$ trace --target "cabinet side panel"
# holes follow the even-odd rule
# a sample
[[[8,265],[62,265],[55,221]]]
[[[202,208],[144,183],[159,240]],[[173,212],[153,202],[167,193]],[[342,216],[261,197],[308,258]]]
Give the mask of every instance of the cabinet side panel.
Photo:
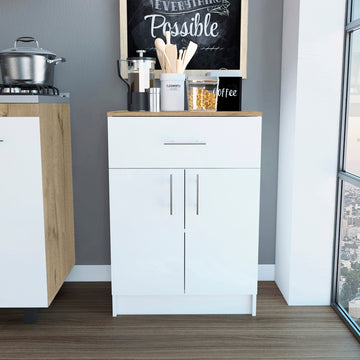
[[[0,295],[0,307],[47,307],[46,280],[46,270],[43,213],[41,161],[39,117],[0,117],[0,168],[0,282],[1,286]]]
[[[65,280],[65,279],[75,263],[74,234],[73,205],[72,166],[71,153],[71,137],[69,104],[40,104],[40,111],[41,148],[42,158],[43,182],[44,209],[45,225],[48,301],[49,305]]]

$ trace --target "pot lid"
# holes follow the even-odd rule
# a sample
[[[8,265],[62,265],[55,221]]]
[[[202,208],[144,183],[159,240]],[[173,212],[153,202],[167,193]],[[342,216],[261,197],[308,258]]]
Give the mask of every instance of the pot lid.
[[[56,54],[47,50],[40,48],[38,42],[35,38],[31,37],[20,37],[16,39],[16,40],[13,48],[6,49],[0,51],[0,54],[4,55],[9,54],[30,54],[47,55],[56,56]],[[17,42],[22,42],[26,43],[31,42],[35,42],[37,46],[36,47],[26,46],[17,46]]]

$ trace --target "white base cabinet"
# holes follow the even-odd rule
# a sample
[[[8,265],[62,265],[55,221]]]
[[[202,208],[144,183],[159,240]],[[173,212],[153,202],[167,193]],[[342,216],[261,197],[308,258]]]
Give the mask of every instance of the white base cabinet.
[[[0,288],[0,308],[18,308],[33,309],[49,306],[75,263],[71,148],[70,113],[69,104],[45,104],[0,104]]]
[[[0,307],[46,307],[48,303],[47,293],[46,268],[43,198],[40,135],[40,126],[38,117],[0,117],[0,182],[1,190],[0,213],[1,217],[0,224],[0,269],[1,273],[0,278],[1,286]]]
[[[188,117],[161,117],[149,119],[144,117],[109,117],[109,161],[112,293],[113,297],[113,315],[124,314],[197,314],[256,313],[259,210],[261,117],[214,117],[210,118]],[[236,149],[236,141],[242,148],[241,139],[249,127],[249,136],[246,140],[254,149],[248,158],[242,153],[244,167],[219,167],[221,154],[216,157],[214,168],[191,167],[195,164],[201,165],[201,155],[207,165],[212,165],[212,158],[207,155],[217,152],[212,140],[225,129],[230,133],[229,143],[216,141],[217,146],[222,146],[221,152],[225,157],[230,153],[235,165],[239,165],[239,159],[227,148]],[[138,132],[141,138],[147,136],[146,143],[156,144],[151,155],[144,149],[133,152],[129,148],[139,141]],[[138,153],[142,151],[148,155],[150,167],[131,167],[131,158],[136,165],[142,160]],[[143,125],[146,129],[134,128],[134,121]],[[187,165],[180,168],[170,166],[174,162]],[[181,133],[182,139],[177,139],[172,129]],[[127,138],[125,142],[118,141],[118,136]],[[163,166],[153,167],[155,162],[161,162]],[[227,158],[227,165],[231,165],[231,161]],[[184,159],[180,156],[184,150]]]

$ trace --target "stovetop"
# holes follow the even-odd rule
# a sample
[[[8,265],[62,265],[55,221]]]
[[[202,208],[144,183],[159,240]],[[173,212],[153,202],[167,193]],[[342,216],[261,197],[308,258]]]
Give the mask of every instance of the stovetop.
[[[14,85],[8,85],[0,84],[0,103],[68,103],[70,99],[70,93],[60,93],[59,89],[55,87],[51,86],[35,85],[24,84]]]

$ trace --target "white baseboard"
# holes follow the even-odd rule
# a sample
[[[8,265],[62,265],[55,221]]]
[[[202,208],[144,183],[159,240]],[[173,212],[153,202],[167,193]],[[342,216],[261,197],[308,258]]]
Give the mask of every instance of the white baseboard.
[[[275,281],[275,264],[259,264],[258,267],[258,280],[261,281]]]
[[[72,282],[107,282],[111,281],[111,269],[110,265],[75,265],[69,274],[65,281]]]
[[[72,282],[107,282],[111,281],[111,276],[110,265],[75,265],[65,281]],[[273,264],[268,265],[260,264],[258,268],[258,281],[275,281],[275,265]]]

